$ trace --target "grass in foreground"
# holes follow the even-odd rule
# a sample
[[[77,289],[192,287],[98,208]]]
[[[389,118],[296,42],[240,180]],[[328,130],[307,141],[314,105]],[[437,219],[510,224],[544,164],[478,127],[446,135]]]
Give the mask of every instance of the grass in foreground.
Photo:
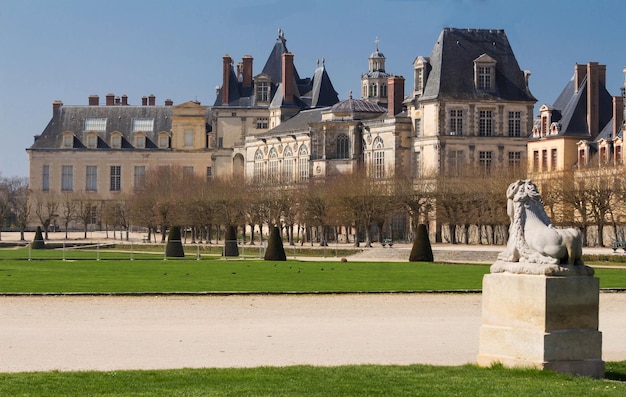
[[[371,365],[328,367],[296,366],[288,367],[263,367],[244,369],[190,369],[155,371],[75,372],[53,372],[0,374],[0,395],[7,396],[181,396],[452,396],[607,396],[626,395],[626,362],[607,363],[607,379],[596,380],[531,369],[506,369],[502,367],[482,368],[472,365],[453,367],[441,367],[422,365],[400,366],[383,366]]]

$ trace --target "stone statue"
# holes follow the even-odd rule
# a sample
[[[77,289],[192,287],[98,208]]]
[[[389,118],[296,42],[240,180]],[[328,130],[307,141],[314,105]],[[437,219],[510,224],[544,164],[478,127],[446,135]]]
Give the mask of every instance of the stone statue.
[[[566,229],[558,229],[554,227],[545,211],[537,186],[530,180],[519,180],[509,185],[507,192],[507,212],[510,218],[509,237],[506,249],[498,255],[498,259],[491,267],[491,273],[506,272],[524,274],[549,275],[593,275],[593,268],[584,265],[582,258],[582,240],[580,231],[572,228]]]

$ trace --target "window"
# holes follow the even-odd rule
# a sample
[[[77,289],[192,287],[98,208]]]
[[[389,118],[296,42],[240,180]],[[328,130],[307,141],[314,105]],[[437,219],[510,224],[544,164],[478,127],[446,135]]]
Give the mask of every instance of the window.
[[[122,136],[118,133],[111,136],[111,147],[114,148],[121,148]]]
[[[363,83],[362,88],[362,98],[366,98],[367,96],[367,83]]]
[[[464,150],[450,150],[448,155],[449,163],[449,173],[448,171],[449,176],[458,176],[462,175],[464,164]]]
[[[121,189],[121,166],[111,166],[110,169],[110,191],[120,191]]]
[[[544,150],[542,150],[541,166],[541,170],[544,172],[548,171],[548,152],[545,148]]]
[[[86,166],[86,185],[85,190],[88,191],[97,191],[97,166]]]
[[[415,175],[416,177],[420,177],[423,175],[422,166],[423,168],[422,161],[421,152],[416,152],[415,155]]]
[[[337,158],[340,159],[350,159],[349,140],[348,135],[342,134],[338,136],[336,144],[337,148]]]
[[[476,69],[478,70],[477,75],[478,73],[478,89],[481,90],[485,90],[489,91],[492,87],[491,82],[492,78],[491,73],[491,67],[486,67],[480,66]]]
[[[268,173],[269,181],[273,183],[279,182],[279,163],[277,150],[273,147],[269,152]]]
[[[154,128],[154,119],[152,118],[133,118],[131,124],[131,132],[135,133],[138,132],[153,132]]]
[[[267,102],[269,99],[269,83],[267,82],[257,82],[256,85],[256,100],[259,102]]]
[[[85,118],[84,121],[84,126],[83,131],[104,132],[106,132],[107,120],[107,118]]]
[[[42,175],[42,190],[44,191],[48,191],[49,189],[49,184],[50,170],[49,165],[45,165],[43,166]]]
[[[193,130],[189,129],[188,129],[184,131],[184,146],[187,147],[192,147],[194,143],[194,141]]]
[[[383,83],[381,86],[381,97],[386,98],[387,96],[387,85]]]
[[[615,163],[620,165],[623,164],[622,151],[622,147],[621,145],[617,145],[616,147],[615,145]]]
[[[463,110],[459,109],[450,109],[450,135],[463,135]]]
[[[415,85],[414,89],[417,93],[421,93],[423,90],[423,68],[416,68],[415,71],[415,76],[414,81],[415,79]]]
[[[536,150],[534,151],[533,152],[533,171],[538,172],[539,170],[539,152],[540,151]]]
[[[552,171],[557,170],[558,162],[558,153],[556,148],[552,148],[551,151],[551,163],[550,167]]]
[[[380,179],[385,177],[385,168],[384,147],[382,139],[377,136],[373,143],[373,147],[374,151],[373,156],[373,174],[372,176],[376,179]]]
[[[143,188],[145,185],[145,179],[146,167],[144,166],[135,166],[134,169],[134,187],[137,189]]]
[[[522,152],[519,151],[515,152],[509,152],[508,155],[508,164],[510,169],[517,170],[521,167],[521,153]]]
[[[264,180],[265,172],[265,165],[264,156],[261,150],[257,149],[255,153],[254,162],[254,179],[255,183],[259,183]]]
[[[139,134],[135,136],[135,147],[138,148],[145,148],[146,146],[146,136],[142,134]]]
[[[422,136],[422,122],[421,118],[417,118],[414,122],[415,134],[416,137],[418,137]]]
[[[164,149],[169,147],[169,136],[165,133],[160,133],[158,139],[158,144],[159,148]]]
[[[304,181],[308,180],[309,176],[309,155],[307,146],[303,144],[300,147],[298,154],[298,181]]]
[[[282,179],[284,183],[293,183],[294,167],[294,163],[295,161],[293,157],[293,150],[288,146],[284,149],[283,156],[284,157],[283,164],[283,168]]]
[[[63,137],[63,147],[66,148],[73,148],[74,138],[73,134],[66,133]]]
[[[72,191],[73,189],[73,166],[69,165],[65,165],[63,166],[62,167],[62,185],[61,187],[62,191]]]
[[[98,209],[97,205],[93,205],[89,207],[89,224],[97,224],[98,218],[97,220]]]
[[[98,137],[96,134],[89,134],[87,137],[87,144],[88,148],[95,148],[97,147],[97,143]]]
[[[490,151],[480,151],[479,154],[479,165],[484,175],[490,175],[491,173],[492,161],[492,152]]]
[[[479,136],[492,136],[493,132],[493,128],[492,111],[482,110],[479,113]]]
[[[269,121],[268,117],[257,117],[256,120],[256,128],[259,129],[267,129],[269,125]]]
[[[578,163],[579,161],[579,166],[583,166],[586,165],[585,153],[585,149],[580,149],[579,152],[579,156]]]
[[[212,180],[213,178],[213,168],[210,166],[208,166],[206,170],[206,176],[207,180]]]
[[[508,119],[509,137],[521,137],[521,112],[517,111],[512,112],[508,112]]]
[[[372,83],[370,87],[370,97],[376,97],[377,95],[377,85],[374,83]]]
[[[474,82],[476,90],[485,91],[494,91],[495,87],[495,74],[496,60],[486,54],[483,54],[474,60]]]

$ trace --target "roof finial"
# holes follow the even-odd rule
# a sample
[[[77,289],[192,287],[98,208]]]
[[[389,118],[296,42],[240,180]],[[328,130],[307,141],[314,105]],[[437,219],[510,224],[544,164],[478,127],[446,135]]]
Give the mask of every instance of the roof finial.
[[[320,63],[320,61],[318,57],[316,61],[316,66],[319,67]]]
[[[349,90],[349,99],[352,99],[352,90]]]
[[[380,49],[378,48],[379,40],[377,36],[375,40],[376,47],[376,51],[377,51]]]
[[[322,66],[325,66],[325,57],[322,57]]]

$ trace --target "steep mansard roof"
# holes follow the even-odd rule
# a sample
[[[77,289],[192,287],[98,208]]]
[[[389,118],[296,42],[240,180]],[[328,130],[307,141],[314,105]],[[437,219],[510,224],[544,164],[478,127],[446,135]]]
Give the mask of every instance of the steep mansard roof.
[[[507,37],[503,30],[445,28],[440,34],[429,58],[431,69],[421,99],[430,99],[451,98],[475,100],[481,99],[485,100],[536,101],[528,89],[524,72],[520,69]],[[496,90],[492,92],[482,92],[474,89],[474,61],[485,54],[492,58],[496,61]]]
[[[29,150],[62,148],[63,133],[69,131],[75,135],[74,148],[86,148],[84,133],[85,119],[106,119],[106,126],[103,132],[98,132],[98,148],[104,148],[109,147],[111,132],[118,132],[122,134],[122,148],[132,147],[132,129],[133,119],[153,119],[153,131],[142,131],[146,136],[146,149],[157,148],[159,132],[171,132],[171,126],[172,106],[88,106],[61,106],[42,133],[36,140]]]

